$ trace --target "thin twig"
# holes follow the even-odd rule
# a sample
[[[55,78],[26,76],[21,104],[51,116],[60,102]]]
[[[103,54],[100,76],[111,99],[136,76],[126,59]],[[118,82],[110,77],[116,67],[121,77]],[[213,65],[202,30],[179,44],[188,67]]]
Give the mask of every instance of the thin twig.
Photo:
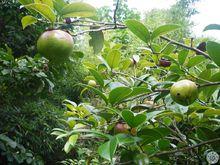
[[[117,28],[117,12],[119,5],[119,1],[121,0],[117,0],[116,6],[114,12],[113,18],[114,24],[114,28]]]
[[[180,46],[189,50],[195,51],[195,52],[199,53],[205,57],[209,59],[211,59],[208,54],[196,48],[188,46],[184,44],[173,40],[164,36],[160,36],[160,38],[169,42],[178,46]]]
[[[104,31],[116,29],[115,27],[101,27],[103,28],[93,29],[87,30],[79,32],[80,33],[72,34],[72,36],[84,35],[83,34],[91,32],[95,32]],[[127,27],[123,26],[117,26],[117,29],[124,29]]]
[[[210,83],[199,85],[199,88],[204,87],[212,86],[219,85],[220,85],[220,82],[210,82]]]
[[[164,155],[177,153],[178,152],[183,152],[196,148],[201,146],[204,145],[216,142],[216,141],[220,141],[220,138],[217,138],[213,139],[199,143],[198,144],[187,147],[182,147],[184,148],[177,149],[170,151],[165,151],[154,154],[149,157],[151,157]]]

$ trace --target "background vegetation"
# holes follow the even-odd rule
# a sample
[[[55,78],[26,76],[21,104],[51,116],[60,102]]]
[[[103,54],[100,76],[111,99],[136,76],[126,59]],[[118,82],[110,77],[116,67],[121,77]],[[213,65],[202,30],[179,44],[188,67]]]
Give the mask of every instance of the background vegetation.
[[[126,0],[114,1],[114,9],[103,7],[98,9],[94,18],[93,8],[83,3],[80,7],[82,14],[76,15],[74,5],[68,9],[62,11],[70,2],[61,0],[43,1],[22,0],[18,1],[0,1],[0,164],[132,164],[159,164],[180,164],[184,163],[193,164],[207,163],[207,153],[220,151],[219,138],[220,133],[219,124],[220,97],[219,92],[219,59],[216,55],[219,49],[218,43],[209,41],[209,46],[193,47],[202,41],[207,41],[211,39],[191,39],[191,29],[194,23],[190,21],[191,16],[197,13],[192,4],[199,0],[178,0],[170,9],[164,10],[155,9],[145,13],[143,20],[139,11],[129,8]],[[36,45],[37,40],[42,33],[52,26],[56,29],[61,29],[69,32],[74,37],[74,50],[68,61],[59,65],[53,65],[45,58],[37,52]],[[169,93],[171,86],[180,79],[189,79],[197,84],[199,91],[199,98],[189,106],[183,106],[174,102]],[[32,15],[32,21],[24,23],[23,17]],[[206,30],[219,29],[219,25],[210,25]],[[88,84],[89,80],[95,80],[94,84]],[[84,16],[86,12],[93,15]],[[44,6],[43,11],[40,5]],[[31,9],[30,4],[34,4]]]

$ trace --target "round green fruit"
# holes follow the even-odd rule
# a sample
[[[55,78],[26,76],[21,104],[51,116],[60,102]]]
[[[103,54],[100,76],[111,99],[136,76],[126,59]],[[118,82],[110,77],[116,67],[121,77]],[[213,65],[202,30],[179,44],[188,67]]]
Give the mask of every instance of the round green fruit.
[[[39,38],[37,42],[37,46],[38,52],[48,59],[49,59],[51,63],[55,63],[58,64],[64,62],[72,52],[73,50],[73,41],[72,36],[68,33],[61,30],[47,30],[49,31],[45,31]]]
[[[92,80],[89,80],[88,83],[88,85],[95,87],[97,84],[96,85],[96,81]]]
[[[193,103],[198,97],[198,90],[197,85],[193,82],[189,80],[182,80],[173,84],[170,91],[171,96],[173,100],[177,103],[182,105],[187,106]]]

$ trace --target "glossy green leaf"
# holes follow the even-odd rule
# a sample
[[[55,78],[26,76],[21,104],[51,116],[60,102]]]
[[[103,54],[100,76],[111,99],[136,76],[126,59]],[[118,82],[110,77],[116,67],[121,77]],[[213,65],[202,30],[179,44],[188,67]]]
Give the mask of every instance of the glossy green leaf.
[[[68,4],[63,0],[53,0],[54,7],[55,9],[58,13],[59,14],[61,14],[62,9]]]
[[[143,137],[144,139],[144,144],[147,144],[155,141],[165,137],[170,134],[170,130],[166,128],[155,128],[151,129],[147,128],[144,128],[138,132],[138,136]]]
[[[110,141],[109,141],[105,143],[100,146],[99,145],[98,151],[99,155],[105,159],[106,159],[110,161],[111,160],[110,151]]]
[[[133,89],[132,87],[132,92],[125,98],[129,98],[142,94],[147,94],[152,91],[145,87],[134,87]]]
[[[81,84],[77,84],[83,87],[85,87],[92,90],[92,91],[98,95],[104,100],[106,104],[108,104],[108,100],[106,96],[99,90],[91,86],[83,84],[79,83]]]
[[[25,5],[30,4],[34,2],[34,0],[17,0],[23,5]]]
[[[154,30],[151,36],[151,39],[153,39],[160,36],[161,35],[165,34],[171,31],[173,31],[181,27],[182,26],[176,25],[171,25],[173,24],[169,25],[164,25],[159,27]]]
[[[117,137],[113,137],[112,139],[105,143],[100,146],[99,145],[98,151],[99,155],[104,158],[110,161],[112,161],[112,159],[117,148],[118,142],[118,141]]]
[[[121,52],[120,54],[119,50],[114,50],[110,51],[106,58],[107,64],[108,62],[109,67],[113,69],[113,68],[117,68],[119,65],[121,57]]]
[[[210,41],[207,42],[207,47],[206,45],[208,53],[212,60],[219,66],[220,66],[220,44],[216,42]]]
[[[78,135],[71,135],[66,143],[64,147],[64,151],[67,153],[69,153],[71,150],[75,145],[78,138]]]
[[[35,3],[33,4],[29,4],[24,6],[28,9],[30,9],[34,10],[39,13],[48,20],[53,23],[54,22],[56,21],[56,16],[52,9],[47,5],[39,3]]]
[[[40,3],[48,5],[52,10],[53,8],[53,0],[34,0],[35,3]]]
[[[71,57],[74,58],[79,59],[84,57],[84,53],[80,51],[74,51],[73,50],[72,55]]]
[[[93,50],[95,54],[97,54],[102,51],[102,50],[104,43],[104,35],[102,31],[98,31],[96,32],[90,32],[89,34],[91,38],[89,41],[89,45],[93,47]]]
[[[166,45],[167,46],[163,49],[162,53],[166,55],[168,55],[172,53],[176,48],[176,46],[172,44],[170,44]]]
[[[30,15],[26,15],[28,16],[24,16],[21,20],[22,26],[24,30],[27,26],[28,26],[33,24],[37,22],[37,18],[34,17]]]
[[[76,2],[69,4],[64,7],[61,12],[63,18],[64,16],[64,18],[71,17],[91,17],[96,15],[96,9],[92,6],[86,3],[80,2]]]
[[[148,30],[141,22],[134,20],[127,20],[126,19],[125,24],[132,33],[133,33],[140,39],[146,43],[150,40],[150,34]]]
[[[211,24],[207,26],[206,26],[203,31],[212,30],[220,30],[220,25],[218,24]]]
[[[187,68],[188,66],[189,68],[197,65],[206,60],[207,59],[203,56],[195,56],[191,58],[190,58],[187,64]]]
[[[183,65],[188,55],[189,51],[190,50],[185,49],[183,50],[181,50],[178,54],[178,60],[180,65]]]
[[[109,102],[113,105],[120,102],[128,96],[132,91],[132,89],[128,87],[118,87],[116,88],[115,88],[110,92],[109,97]]]
[[[122,115],[121,113],[123,119],[124,119],[129,126],[133,128],[137,127],[142,124],[146,121],[146,115],[142,114],[140,114],[134,115],[134,114],[133,112],[128,110],[126,110],[122,111]]]
[[[99,73],[98,71],[97,73],[97,71],[93,69],[89,69],[90,73],[94,76],[96,80],[99,84],[100,85],[103,87],[104,85],[104,81],[102,77]]]
[[[160,149],[161,150],[168,150],[170,147],[170,141],[165,139],[162,139],[158,141],[158,146]]]
[[[126,59],[122,61],[121,61],[120,65],[120,69],[124,70],[128,69],[131,64],[132,64],[132,60],[130,59]]]

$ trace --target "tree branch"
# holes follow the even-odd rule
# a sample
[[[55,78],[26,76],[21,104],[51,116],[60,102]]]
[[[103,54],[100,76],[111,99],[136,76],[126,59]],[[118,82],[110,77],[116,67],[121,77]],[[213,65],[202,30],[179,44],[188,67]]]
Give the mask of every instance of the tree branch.
[[[169,154],[173,154],[179,152],[183,152],[196,148],[201,146],[204,145],[216,142],[216,141],[220,141],[220,138],[216,138],[214,139],[202,142],[192,146],[180,148],[181,149],[177,149],[170,151],[164,151],[151,155],[150,157],[165,155]]]
[[[115,27],[101,27],[103,28],[93,29],[87,30],[79,32],[80,33],[72,34],[72,36],[84,35],[83,34],[91,32],[105,31],[110,30],[116,29]],[[117,26],[117,29],[121,29],[125,29],[127,27],[123,26]]]
[[[116,7],[114,11],[114,14],[113,19],[114,23],[104,23],[97,21],[87,20],[77,19],[72,22],[73,23],[79,22],[81,21],[88,22],[96,24],[104,25],[105,26],[97,29],[92,29],[79,32],[80,33],[73,34],[73,36],[76,36],[91,32],[104,31],[118,29],[126,29],[127,27],[123,24],[121,24],[117,23],[117,19],[116,16],[119,4],[119,0],[117,0]],[[198,49],[184,44],[173,40],[169,38],[164,36],[160,36],[160,38],[164,40],[169,42],[170,43],[193,51],[199,53],[205,57],[209,59],[211,59],[209,55],[206,53]],[[107,26],[109,27],[106,27]]]
[[[178,46],[180,46],[187,49],[192,50],[192,51],[200,53],[200,54],[209,59],[211,59],[208,54],[200,50],[193,47],[188,46],[182,43],[172,40],[171,39],[164,36],[160,36],[160,38],[169,42]]]
[[[197,86],[200,87],[198,88],[211,86],[220,85],[220,82],[209,82],[211,83],[204,84]]]
[[[119,5],[119,1],[121,0],[117,0],[116,6],[114,12],[113,18],[114,24],[114,28],[117,28],[117,12]]]

